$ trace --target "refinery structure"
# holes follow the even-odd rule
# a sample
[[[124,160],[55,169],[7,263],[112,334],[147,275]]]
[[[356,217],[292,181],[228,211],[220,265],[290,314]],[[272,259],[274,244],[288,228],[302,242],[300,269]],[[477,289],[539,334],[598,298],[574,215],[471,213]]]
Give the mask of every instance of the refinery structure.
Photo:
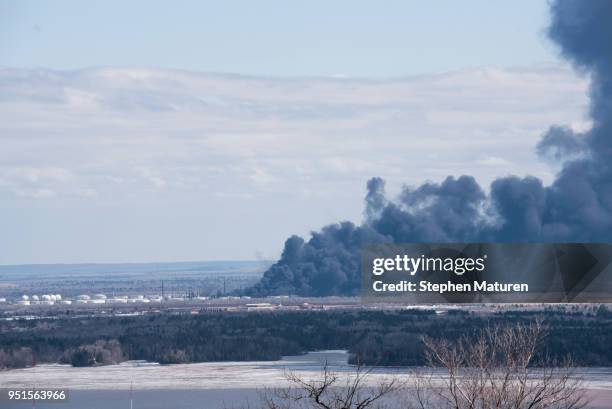
[[[231,311],[260,312],[291,310],[325,310],[341,308],[364,308],[359,299],[355,297],[308,298],[284,295],[269,296],[260,298],[252,298],[248,296],[197,296],[191,293],[176,295],[112,295],[98,294],[84,294],[67,297],[60,294],[24,295],[14,298],[0,298],[0,319],[12,319],[16,316],[29,319],[38,317],[38,315],[28,315],[27,311],[41,311],[35,314],[43,314],[48,316],[69,311],[89,311],[88,314],[109,314],[118,315],[153,312],[191,313]]]
[[[200,301],[204,301],[209,300],[209,297],[195,296],[169,296],[153,295],[147,296],[141,295],[127,296],[129,295],[108,296],[104,294],[94,294],[92,295],[84,294],[69,298],[64,297],[59,294],[46,294],[42,295],[23,295],[19,298],[14,300],[8,300],[5,298],[0,298],[0,302],[3,303],[25,306],[40,305],[62,305],[85,304],[93,305],[100,304],[143,304],[169,302]],[[233,298],[250,298],[248,297],[230,297]]]
[[[58,294],[46,294],[42,295],[25,295],[13,300],[0,297],[0,305],[20,307],[51,306],[112,306],[131,305],[135,306],[142,305],[177,305],[184,304],[191,305],[195,304],[222,305],[229,307],[224,309],[231,310],[239,305],[241,310],[252,311],[268,311],[276,309],[291,308],[298,305],[302,308],[311,309],[315,306],[300,298],[281,295],[265,297],[265,299],[252,299],[248,296],[229,296],[211,297],[188,295],[184,296],[166,295],[135,295],[131,296],[125,295],[108,296],[104,294],[84,294],[68,298]]]

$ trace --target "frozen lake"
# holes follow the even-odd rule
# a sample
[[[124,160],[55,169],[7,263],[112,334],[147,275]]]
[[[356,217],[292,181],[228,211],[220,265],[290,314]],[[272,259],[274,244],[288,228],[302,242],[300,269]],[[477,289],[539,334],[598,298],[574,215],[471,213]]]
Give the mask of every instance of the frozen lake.
[[[174,365],[163,365],[131,361],[118,365],[89,368],[75,368],[64,365],[41,365],[31,368],[0,372],[0,388],[30,388],[34,387],[63,388],[70,390],[70,401],[60,404],[36,404],[37,408],[77,409],[129,408],[130,388],[133,384],[134,409],[177,409],[220,408],[239,405],[249,399],[253,401],[257,396],[257,389],[287,385],[283,375],[288,370],[305,377],[314,377],[319,373],[322,364],[327,361],[333,371],[348,374],[353,370],[347,363],[347,354],[343,351],[321,351],[299,356],[286,357],[278,361],[256,362],[223,362]],[[612,408],[612,368],[581,368],[577,371],[583,378],[593,400],[591,407]],[[409,377],[412,370],[408,368],[397,369],[381,368],[374,371],[368,378],[372,384],[395,375]],[[32,402],[7,404],[4,400],[2,408],[21,408],[32,407]]]

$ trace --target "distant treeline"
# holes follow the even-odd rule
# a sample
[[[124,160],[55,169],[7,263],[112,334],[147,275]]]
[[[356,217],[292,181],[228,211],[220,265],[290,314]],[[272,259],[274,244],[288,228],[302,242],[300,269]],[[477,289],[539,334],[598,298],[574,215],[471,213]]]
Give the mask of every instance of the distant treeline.
[[[454,339],[464,335],[469,336],[485,326],[507,325],[532,322],[537,318],[542,319],[549,330],[539,353],[561,360],[570,354],[578,366],[612,366],[612,312],[604,307],[581,308],[569,307],[536,312],[514,311],[491,313],[475,313],[458,310],[442,314],[424,310],[275,312],[263,313],[212,313],[173,315],[164,313],[130,317],[73,318],[69,315],[55,319],[4,321],[0,322],[0,368],[17,368],[45,362],[60,362],[80,366],[102,365],[132,359],[154,361],[166,364],[193,362],[222,361],[276,360],[285,355],[296,355],[309,351],[329,349],[348,349],[351,362],[372,365],[424,365],[423,336]]]

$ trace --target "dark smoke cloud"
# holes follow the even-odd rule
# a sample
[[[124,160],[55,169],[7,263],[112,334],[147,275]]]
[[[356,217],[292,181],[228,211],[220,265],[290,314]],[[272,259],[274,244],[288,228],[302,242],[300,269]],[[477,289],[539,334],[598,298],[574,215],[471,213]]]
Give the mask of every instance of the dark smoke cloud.
[[[287,240],[281,259],[266,272],[261,282],[249,291],[253,294],[292,294],[309,295],[356,294],[360,285],[359,250],[363,244],[387,242],[405,243],[410,242],[612,242],[612,0],[559,0],[552,3],[549,36],[559,47],[562,55],[591,78],[590,97],[590,115],[593,125],[589,131],[577,134],[566,126],[552,126],[544,135],[537,148],[540,155],[563,163],[557,178],[549,187],[536,177],[504,177],[493,181],[488,196],[472,176],[448,177],[440,184],[427,183],[415,188],[406,188],[396,201],[386,199],[383,179],[373,177],[367,185],[365,220],[360,227],[348,222],[328,226],[313,234],[307,242],[295,236]]]
[[[584,156],[588,153],[588,146],[585,138],[583,134],[577,134],[568,127],[564,126],[552,126],[543,136],[536,148],[538,155],[544,159],[560,162],[571,160],[578,159]]]
[[[379,232],[397,242],[409,242],[418,241],[431,242],[462,241],[469,240],[477,234],[481,227],[479,222],[480,218],[479,213],[487,197],[472,176],[462,176],[457,179],[449,176],[441,184],[427,183],[415,189],[406,188],[396,203],[390,203],[382,210],[379,218],[368,220],[369,225]]]
[[[301,237],[293,236],[287,240],[280,260],[271,267],[256,286],[250,289],[249,293],[257,295],[266,294],[294,294],[322,296],[344,294],[355,294],[359,291],[360,282],[359,249],[365,243],[384,243],[390,240],[374,230],[366,226],[356,226],[349,221],[324,227],[320,232],[313,232],[310,239],[307,243]]]

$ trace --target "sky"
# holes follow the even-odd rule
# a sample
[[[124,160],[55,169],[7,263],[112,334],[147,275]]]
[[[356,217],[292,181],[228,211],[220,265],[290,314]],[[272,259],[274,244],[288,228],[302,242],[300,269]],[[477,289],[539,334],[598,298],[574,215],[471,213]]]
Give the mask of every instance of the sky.
[[[533,149],[550,124],[559,123],[578,129],[586,129],[587,81],[562,62],[543,33],[548,21],[546,1],[439,1],[339,2],[209,2],[203,1],[147,2],[15,1],[0,0],[0,264],[255,259],[276,259],[288,235],[305,234],[335,220],[361,221],[366,179],[376,175],[386,178],[393,193],[403,185],[440,180],[447,175],[474,174],[484,185],[497,176],[534,174],[549,182],[558,168],[537,160]]]
[[[355,0],[291,2],[279,0],[245,1],[209,1],[185,0],[173,2],[144,0],[128,1],[58,1],[1,0],[0,5],[0,66],[27,68],[78,69],[87,67],[112,66],[155,67],[268,76],[326,76],[339,75],[373,77],[401,76],[444,71],[487,65],[523,65],[552,60],[551,49],[542,32],[547,20],[547,1],[522,0],[513,2],[484,0],[461,2],[446,0],[421,1],[391,0],[381,3]]]

